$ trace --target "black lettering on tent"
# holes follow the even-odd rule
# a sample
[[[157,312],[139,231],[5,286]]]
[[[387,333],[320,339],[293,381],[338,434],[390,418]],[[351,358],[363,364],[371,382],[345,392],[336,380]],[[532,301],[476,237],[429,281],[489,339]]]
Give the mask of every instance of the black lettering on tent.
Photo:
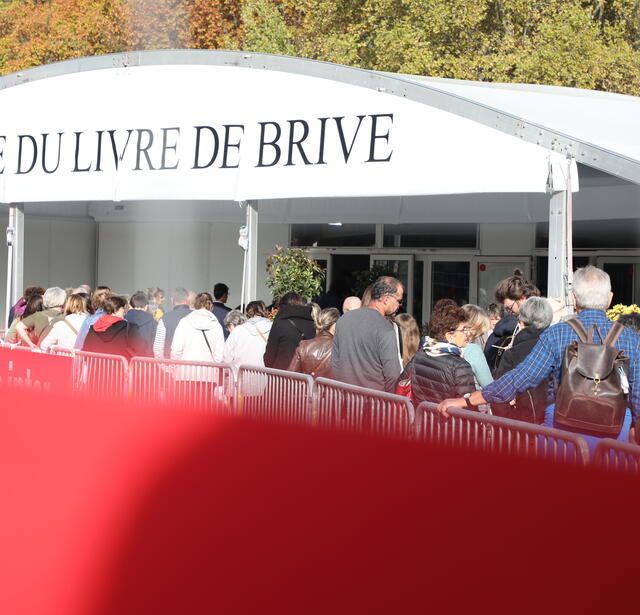
[[[96,165],[95,171],[102,171],[101,165],[102,143],[102,136],[105,131],[99,130],[101,131],[96,131],[98,136],[97,150],[96,159],[97,160]]]
[[[307,122],[303,120],[287,120],[289,124],[288,160],[285,166],[293,166],[293,149],[295,144],[306,166],[307,165],[312,164],[307,157],[302,146],[302,144],[307,138],[309,134],[309,126]],[[296,140],[294,138],[295,128],[296,124],[301,124],[303,127],[303,133],[301,137]]]
[[[261,128],[259,154],[259,161],[256,167],[270,167],[276,165],[279,161],[281,154],[281,148],[277,143],[280,138],[282,132],[281,128],[277,122],[259,122]],[[264,152],[264,148],[267,144],[275,149],[275,156],[272,162],[266,164],[263,162]],[[265,141],[266,126],[268,125],[275,126],[276,130],[276,137],[271,141]]]
[[[18,135],[18,158],[16,174],[26,174],[32,171],[37,161],[38,149],[36,140],[33,136],[29,135]],[[33,156],[31,164],[27,170],[22,170],[22,161],[23,145],[24,139],[30,140],[33,150]]]
[[[377,134],[377,119],[383,117],[390,118],[392,125],[394,116],[391,112],[387,114],[374,114],[370,116],[372,118],[370,144],[370,154],[367,162],[386,162],[390,160],[393,152],[392,149],[386,158],[376,158],[375,154],[376,140],[385,140],[388,145],[389,141],[390,127],[385,134]]]
[[[319,151],[318,161],[315,163],[319,165],[322,164],[326,164],[324,157],[325,140],[326,126],[326,122],[331,118],[327,117],[319,118],[321,124],[320,128]]]
[[[364,115],[357,115],[359,121],[352,139],[351,144],[347,150],[346,141],[342,125],[342,121],[344,118],[344,116],[338,117],[333,118],[336,122],[337,127],[342,149],[345,163],[347,163],[350,156],[363,119],[367,116]]]
[[[217,132],[212,126],[195,126],[196,132],[196,140],[194,158],[194,164],[192,169],[204,169],[210,167],[214,162],[217,157],[219,148],[219,137]],[[200,153],[201,133],[200,132],[205,129],[209,130],[212,134],[214,139],[214,148],[213,153],[209,161],[206,165],[200,165],[199,162]]]
[[[115,167],[118,171],[119,163],[122,162],[133,130],[128,128],[127,133],[127,139],[121,153],[118,153],[117,146],[115,140],[115,130],[111,130],[107,131],[109,133],[111,142],[114,160]]]
[[[55,172],[58,168],[60,163],[61,149],[61,142],[63,133],[59,131],[58,136],[58,151],[56,167],[51,170],[47,169],[46,164],[46,152],[48,133],[42,133],[42,157],[41,161],[43,170],[46,173],[51,174]]]
[[[161,164],[160,169],[165,170],[172,170],[178,168],[179,160],[176,160],[175,164],[170,166],[166,164],[166,155],[168,150],[173,150],[174,154],[176,154],[177,148],[177,140],[180,134],[180,127],[171,127],[169,128],[163,128],[161,129],[163,133],[162,148]],[[168,144],[168,131],[177,131],[176,139],[173,144]]]
[[[236,142],[230,143],[230,137],[231,129],[237,128],[241,129],[243,135],[244,133],[244,125],[235,125],[224,125],[225,131],[225,136],[223,152],[223,160],[221,168],[239,168],[239,159],[237,164],[233,165],[230,165],[227,163],[228,159],[228,153],[230,148],[235,148],[239,154],[242,137],[240,136]]]
[[[149,170],[155,170],[152,164],[148,151],[152,147],[154,138],[152,130],[146,129],[137,129],[138,135],[137,143],[136,164],[134,170],[141,170],[140,164],[141,156],[144,153]],[[147,144],[142,148],[142,142],[143,134],[147,135]]]
[[[3,160],[4,151],[4,147],[6,143],[6,136],[4,135],[0,135],[0,140],[3,140],[2,141],[0,149],[0,160]],[[4,174],[4,163],[0,168],[0,174]]]
[[[74,132],[75,136],[75,141],[74,168],[71,170],[74,172],[85,172],[91,170],[91,162],[87,168],[79,168],[80,141],[81,141],[82,132]]]

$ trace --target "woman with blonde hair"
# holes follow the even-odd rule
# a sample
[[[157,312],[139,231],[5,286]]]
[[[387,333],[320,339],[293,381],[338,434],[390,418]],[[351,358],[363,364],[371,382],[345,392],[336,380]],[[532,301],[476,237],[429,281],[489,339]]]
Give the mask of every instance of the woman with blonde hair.
[[[294,355],[287,369],[296,372],[309,374],[315,377],[327,377],[330,373],[330,362],[336,323],[340,315],[338,308],[329,307],[322,310],[316,318],[316,335],[313,339],[300,341]]]
[[[398,325],[400,329],[402,340],[402,357],[403,369],[409,363],[416,353],[418,349],[421,335],[417,322],[411,315],[404,313],[396,316],[395,321]]]
[[[466,327],[469,329],[469,342],[464,350],[463,357],[472,367],[477,388],[484,387],[493,381],[493,377],[483,350],[483,338],[489,330],[490,326],[489,318],[485,311],[477,305],[472,304],[468,304],[461,307],[467,317]]]
[[[73,350],[81,325],[88,316],[86,297],[82,294],[71,294],[66,301],[64,309],[64,318],[54,323],[50,331],[44,338],[40,346],[42,350],[47,351],[53,346],[58,346],[69,350]]]

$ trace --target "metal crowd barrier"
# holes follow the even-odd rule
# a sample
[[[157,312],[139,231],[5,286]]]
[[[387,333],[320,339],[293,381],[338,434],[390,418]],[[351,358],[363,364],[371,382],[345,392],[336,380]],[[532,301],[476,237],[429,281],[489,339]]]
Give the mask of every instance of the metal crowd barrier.
[[[102,396],[125,399],[128,391],[128,365],[123,356],[101,354],[75,350],[73,364],[73,386],[77,392],[90,393],[95,396]]]
[[[640,447],[629,443],[623,442],[608,438],[604,438],[598,442],[593,459],[593,463],[595,466],[609,470],[613,470],[629,472],[640,474]]]
[[[587,465],[589,461],[589,451],[586,441],[578,435],[556,429],[479,413],[474,411],[459,409],[449,409],[450,418],[446,418],[439,413],[436,405],[428,402],[422,402],[418,407],[414,431],[416,438],[423,441],[432,441],[444,444],[454,445],[494,452],[546,459],[558,462],[580,465]]]
[[[312,409],[313,422],[323,427],[397,436],[408,436],[415,417],[414,407],[408,398],[384,392],[377,391],[324,378],[319,378],[314,382]]]
[[[76,351],[72,349],[70,349],[60,346],[51,346],[48,351],[50,355],[51,354],[58,356],[74,356]]]
[[[138,357],[134,357],[129,363],[129,396],[134,400],[146,403],[167,403],[195,409],[225,411],[232,410],[235,392],[233,373],[229,365],[200,362],[166,360]]]
[[[13,350],[25,352],[35,352],[40,353],[44,352],[37,348],[31,349],[30,347],[19,344],[14,344],[5,342],[1,342],[0,347],[9,349],[13,351]]]
[[[248,366],[240,366],[237,377],[236,388],[236,405],[237,413],[255,418],[271,420],[291,424],[308,424],[310,420],[310,414],[311,394],[313,386],[313,378],[309,375],[273,369]]]

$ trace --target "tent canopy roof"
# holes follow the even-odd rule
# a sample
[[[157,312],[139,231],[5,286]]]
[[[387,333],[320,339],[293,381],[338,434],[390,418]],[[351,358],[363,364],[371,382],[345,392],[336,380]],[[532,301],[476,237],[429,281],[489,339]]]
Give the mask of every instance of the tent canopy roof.
[[[264,54],[227,51],[193,50],[162,50],[96,56],[47,65],[0,77],[0,90],[24,83],[76,72],[132,66],[147,66],[163,64],[199,64],[246,67],[318,77],[372,89],[430,105],[458,115],[560,153],[572,155],[578,162],[640,185],[640,98],[596,91],[551,86],[460,81],[371,71],[311,60]]]

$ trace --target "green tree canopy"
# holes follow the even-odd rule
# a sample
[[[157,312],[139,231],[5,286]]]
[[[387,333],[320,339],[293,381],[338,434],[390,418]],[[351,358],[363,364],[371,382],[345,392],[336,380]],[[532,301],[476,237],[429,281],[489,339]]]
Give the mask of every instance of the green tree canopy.
[[[0,4],[0,72],[5,73],[48,62],[87,55],[136,49],[173,48],[228,48],[299,56],[371,69],[441,77],[490,81],[538,83],[588,88],[640,95],[640,0],[52,0],[48,2],[5,1]]]

